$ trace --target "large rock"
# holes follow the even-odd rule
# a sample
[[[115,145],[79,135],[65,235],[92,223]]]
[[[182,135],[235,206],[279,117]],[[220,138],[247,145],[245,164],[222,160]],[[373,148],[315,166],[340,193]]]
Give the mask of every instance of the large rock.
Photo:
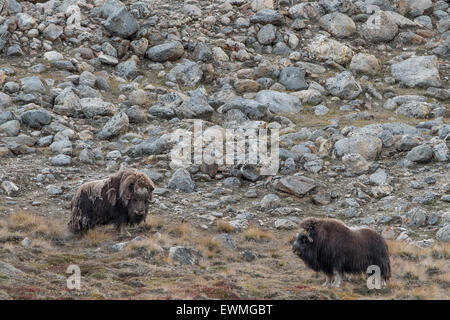
[[[268,105],[257,101],[249,99],[245,99],[241,97],[237,97],[226,103],[221,106],[217,111],[224,114],[233,109],[237,109],[252,119],[263,119],[269,115],[269,110]]]
[[[355,7],[354,0],[320,0],[319,2],[322,7],[328,12],[334,12],[347,13],[350,15],[355,9]]]
[[[171,92],[163,95],[160,95],[157,100],[157,103],[151,106],[148,111],[150,115],[160,118],[165,118],[169,119],[175,117],[175,109],[183,103],[183,99],[175,92]]]
[[[350,62],[354,54],[354,52],[347,46],[335,40],[331,39],[324,35],[319,34],[314,37],[310,43],[307,48],[310,58],[315,60],[324,61],[331,60],[344,65]]]
[[[124,8],[124,4],[121,1],[117,0],[106,0],[101,8],[101,12],[102,16],[106,19],[113,13],[118,10]]]
[[[351,172],[352,174],[359,175],[364,173],[368,171],[370,167],[370,163],[361,155],[358,153],[350,153],[348,154],[347,154],[342,157],[342,161],[346,167],[347,172]]]
[[[268,24],[279,25],[283,24],[284,20],[284,18],[282,14],[274,10],[267,8],[260,10],[250,17],[250,22],[256,24],[256,23],[263,24]]]
[[[412,101],[401,105],[396,111],[396,114],[399,114],[407,117],[416,118],[428,118],[430,114],[431,110],[431,106],[428,103],[424,102],[416,101]]]
[[[176,247],[171,247],[169,250],[169,258],[176,262],[180,263],[182,265],[192,265],[197,263],[197,259],[195,253],[192,249],[180,246],[174,246]]]
[[[426,88],[431,86],[436,87],[440,87],[441,85],[438,62],[436,56],[416,56],[401,62],[393,64],[391,67],[391,75],[402,84],[408,87],[424,87]]]
[[[270,90],[262,90],[257,94],[255,99],[260,103],[268,105],[270,111],[274,113],[297,113],[302,110],[302,106],[300,100],[296,97],[292,95],[276,91]]]
[[[350,64],[350,70],[357,71],[355,72],[372,75],[376,75],[379,71],[381,66],[377,58],[374,56],[370,54],[363,53],[359,53],[354,56],[353,57]]]
[[[281,70],[279,77],[279,82],[284,85],[287,90],[294,90],[294,91],[298,90],[307,89],[308,85],[305,79],[305,71],[302,69],[298,67],[286,67]]]
[[[271,24],[267,24],[261,28],[257,34],[257,39],[260,44],[265,45],[269,45],[273,43],[275,41],[276,37],[276,31],[277,31],[275,26]]]
[[[179,41],[173,41],[159,45],[157,45],[152,47],[147,50],[145,56],[149,59],[153,61],[159,62],[172,61],[176,60],[182,57],[184,52],[184,47]]]
[[[33,109],[35,110],[31,110],[24,112],[21,116],[21,121],[30,127],[34,129],[41,129],[43,125],[47,125],[51,122],[52,118],[51,114],[46,110],[44,109]]]
[[[60,37],[63,33],[63,29],[62,27],[51,23],[43,30],[43,35],[45,39],[53,42],[54,41]]]
[[[2,92],[0,92],[0,109],[2,109],[6,108],[10,106],[12,101],[9,95]]]
[[[194,191],[195,189],[195,184],[187,170],[180,168],[175,171],[175,172],[170,179],[168,183],[168,188],[171,189],[179,190],[180,191],[189,193]]]
[[[437,234],[436,232],[436,237],[439,241],[444,242],[450,242],[450,224],[446,224],[445,226],[438,230]]]
[[[267,8],[272,10],[274,9],[274,5],[273,0],[253,0],[251,3],[251,8],[253,11],[257,11],[262,10]]]
[[[192,87],[196,86],[198,82],[202,79],[203,73],[199,65],[196,63],[189,60],[186,60],[181,63],[177,64],[174,68],[173,67],[167,75],[167,80],[180,84],[186,87]]]
[[[18,13],[16,16],[17,21],[17,25],[19,29],[19,30],[23,31],[28,30],[32,28],[36,25],[36,19],[26,13]]]
[[[379,138],[374,136],[357,135],[352,137],[343,138],[337,141],[334,146],[334,153],[337,157],[341,157],[348,154],[357,153],[359,154],[367,160],[375,160],[381,152],[382,146],[382,142]]]
[[[302,197],[317,187],[317,184],[311,179],[301,176],[289,176],[281,179],[276,183],[275,188],[280,191],[295,195],[295,196]]]
[[[170,143],[171,135],[167,134],[160,137],[153,137],[146,140],[142,142],[137,145],[130,151],[133,156],[154,155],[161,154],[169,150],[174,145]]]
[[[216,241],[220,243],[223,247],[230,249],[235,249],[236,247],[236,246],[232,237],[227,233],[223,233],[221,234],[215,235],[212,239],[212,241]]]
[[[433,152],[432,148],[429,146],[424,144],[416,147],[415,147],[409,151],[406,157],[409,161],[420,163],[424,163],[429,162],[432,160]]]
[[[106,21],[105,26],[106,30],[112,34],[123,38],[127,38],[131,36],[137,32],[139,28],[139,26],[136,19],[130,14],[126,8],[122,8],[116,10],[111,13]]]
[[[180,118],[199,119],[203,119],[207,120],[210,119],[214,111],[214,109],[210,106],[206,97],[202,89],[200,88],[195,90],[189,91],[189,98],[185,101],[178,107],[175,109],[176,115]]]
[[[126,61],[121,62],[116,65],[115,69],[118,75],[121,76],[125,77],[129,79],[132,79],[138,76],[139,72],[139,71],[136,60],[132,58],[131,58]]]
[[[57,114],[62,115],[73,117],[80,117],[84,114],[81,109],[80,99],[72,90],[72,88],[68,87],[61,92],[55,99],[54,103],[53,112]]]
[[[315,20],[322,16],[325,12],[322,6],[317,2],[302,2],[304,3],[300,3],[293,6],[289,9],[289,15],[294,19],[301,18],[299,19],[304,19]]]
[[[449,148],[448,148],[446,143],[444,142],[439,142],[441,143],[436,143],[433,147],[433,155],[436,160],[441,162],[445,162],[450,160],[450,153]]]
[[[410,14],[414,17],[422,15],[425,13],[431,13],[433,10],[433,4],[431,0],[405,0],[407,5],[409,14]]]
[[[338,12],[334,12],[323,16],[319,19],[320,26],[327,31],[338,38],[342,38],[349,37],[356,32],[356,26],[352,19],[346,15]]]
[[[2,189],[5,191],[8,196],[17,196],[19,189],[13,182],[5,180],[1,184]]]
[[[128,128],[129,122],[128,116],[123,112],[118,112],[105,124],[101,130],[97,135],[98,139],[108,139],[112,137],[116,136],[122,133],[125,133]]]
[[[79,100],[80,106],[81,104],[81,109],[84,114],[87,118],[92,118],[96,116],[109,116],[113,115],[116,108],[112,103],[104,101],[98,98],[84,98]]]
[[[398,26],[393,20],[390,15],[383,11],[379,11],[374,14],[370,16],[363,28],[362,32],[364,37],[368,40],[375,43],[380,42],[384,42],[392,40],[396,35],[398,31]]]
[[[32,93],[34,92],[43,93],[45,92],[45,88],[42,82],[38,76],[30,76],[32,77],[28,77],[22,78],[20,79],[22,87],[22,90],[26,93]]]
[[[354,99],[359,96],[362,91],[360,84],[354,79],[353,74],[349,71],[345,71],[340,73],[334,77],[330,78],[326,81],[326,88],[332,95],[337,96],[343,99],[350,99],[348,100]]]
[[[57,156],[50,158],[51,164],[51,165],[56,166],[67,166],[71,164],[71,157],[67,155],[61,154],[57,155]]]
[[[290,219],[277,219],[274,224],[275,228],[278,229],[290,230],[295,229],[298,227],[298,223],[295,222]]]
[[[17,120],[11,120],[0,125],[0,133],[2,133],[9,137],[17,136],[19,134],[20,130],[20,122]]]

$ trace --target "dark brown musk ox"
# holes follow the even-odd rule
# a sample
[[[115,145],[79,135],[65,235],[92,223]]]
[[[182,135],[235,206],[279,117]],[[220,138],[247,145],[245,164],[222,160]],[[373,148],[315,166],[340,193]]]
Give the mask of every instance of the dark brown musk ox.
[[[324,272],[327,277],[326,281],[323,285],[333,285],[339,288],[344,274],[357,274],[366,273],[369,266],[374,265],[379,267],[382,284],[385,285],[391,274],[389,255],[387,244],[383,238],[373,230],[368,228],[349,228],[341,221],[334,219],[323,219],[310,217],[301,221],[299,233],[296,234],[293,246],[293,252],[301,258],[307,266],[317,272]],[[334,282],[331,281],[335,274]]]
[[[75,233],[79,233],[100,225],[114,224],[120,233],[122,224],[135,224],[139,223],[145,219],[148,213],[148,206],[153,200],[152,193],[155,187],[154,183],[145,174],[134,169],[122,169],[105,179],[88,182],[80,186],[73,198],[71,202],[71,216],[68,224],[69,230]]]

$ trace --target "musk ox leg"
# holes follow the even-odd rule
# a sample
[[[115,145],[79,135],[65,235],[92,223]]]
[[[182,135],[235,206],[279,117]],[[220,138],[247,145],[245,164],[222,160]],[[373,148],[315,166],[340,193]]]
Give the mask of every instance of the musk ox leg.
[[[339,288],[341,286],[343,275],[339,272],[335,275],[334,280],[332,284],[334,287]]]
[[[334,275],[328,275],[327,273],[326,277],[326,281],[322,284],[322,286],[327,287],[331,285],[332,284],[333,276]]]

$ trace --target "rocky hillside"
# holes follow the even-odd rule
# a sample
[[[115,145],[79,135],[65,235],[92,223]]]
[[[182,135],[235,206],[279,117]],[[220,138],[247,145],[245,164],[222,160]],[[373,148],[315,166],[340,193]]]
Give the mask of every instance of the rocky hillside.
[[[185,0],[65,0],[35,1],[1,0],[0,5],[0,299],[134,299],[203,298],[336,299],[449,299],[450,280],[450,17],[449,1],[435,0]],[[308,216],[335,217],[351,226],[371,226],[389,241],[393,278],[383,290],[368,290],[364,277],[349,279],[341,289],[320,287],[325,277],[310,270],[292,253],[291,245],[299,220]],[[121,235],[109,226],[96,229],[81,237],[68,233],[69,202],[78,187],[86,181],[103,178],[122,167],[134,167],[146,173],[157,185],[150,215],[142,225],[128,227]],[[200,127],[220,130],[253,128],[279,132],[279,167],[276,175],[262,175],[261,164],[208,165],[196,164],[180,167],[171,163],[172,135],[178,129],[194,131],[194,119],[201,120]],[[66,286],[68,265],[81,267],[81,290],[69,290]],[[250,151],[236,150],[243,155]]]

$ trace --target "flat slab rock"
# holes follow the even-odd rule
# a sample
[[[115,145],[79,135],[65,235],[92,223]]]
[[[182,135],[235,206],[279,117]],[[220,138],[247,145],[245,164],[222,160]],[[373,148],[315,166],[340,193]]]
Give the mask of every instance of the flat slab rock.
[[[314,189],[318,186],[315,181],[306,177],[300,176],[291,176],[280,179],[276,184],[275,189],[280,191],[288,193],[300,197],[302,197]]]

